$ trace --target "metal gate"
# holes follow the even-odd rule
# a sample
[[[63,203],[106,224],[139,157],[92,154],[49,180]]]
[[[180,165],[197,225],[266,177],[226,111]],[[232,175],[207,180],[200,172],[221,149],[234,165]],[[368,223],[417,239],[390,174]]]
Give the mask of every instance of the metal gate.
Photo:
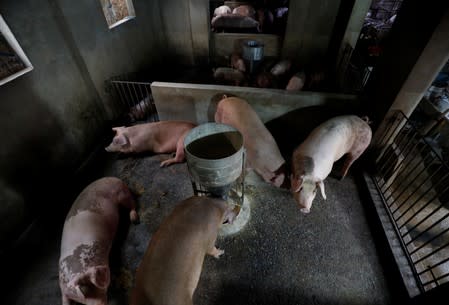
[[[151,82],[143,82],[129,81],[114,79],[110,79],[108,86],[108,90],[113,101],[114,110],[121,118],[130,123],[133,123],[139,121],[143,121],[150,122],[159,121],[159,117],[151,92]]]
[[[387,123],[387,127],[379,138],[381,150],[376,156],[375,162],[376,170],[372,177],[386,211],[392,223],[394,229],[407,260],[419,291],[418,294],[428,291],[449,281],[449,167],[444,162],[440,151],[428,143],[427,139],[423,137],[404,114],[398,110]]]

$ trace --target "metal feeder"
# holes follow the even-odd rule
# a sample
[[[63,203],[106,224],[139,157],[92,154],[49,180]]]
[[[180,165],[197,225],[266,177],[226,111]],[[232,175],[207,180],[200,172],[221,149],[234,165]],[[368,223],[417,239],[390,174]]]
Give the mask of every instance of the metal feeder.
[[[208,196],[221,198],[238,207],[243,206],[244,190],[244,171],[245,157],[243,143],[243,137],[238,130],[228,125],[216,123],[205,123],[194,128],[188,133],[184,141],[185,156],[188,169],[191,178],[194,194],[198,196],[204,195]]]
[[[243,52],[243,58],[245,62],[245,63],[249,68],[249,73],[254,73],[257,69],[257,68],[262,61],[264,57],[264,46],[261,42],[253,40],[247,40],[245,41],[244,41],[242,46]]]

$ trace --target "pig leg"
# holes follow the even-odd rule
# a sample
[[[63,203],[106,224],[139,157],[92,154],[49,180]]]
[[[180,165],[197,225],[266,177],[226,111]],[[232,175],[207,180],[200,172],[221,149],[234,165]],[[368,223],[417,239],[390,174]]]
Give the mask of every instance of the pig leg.
[[[120,195],[128,199],[122,200],[120,201],[122,206],[130,210],[130,214],[129,214],[131,222],[136,223],[140,220],[136,211],[136,206],[134,200],[130,191],[128,190],[130,189],[125,189],[123,190],[122,190]]]
[[[65,295],[63,293],[62,298],[62,305],[72,305],[72,301]]]
[[[86,305],[108,305],[107,302],[107,297],[105,296],[103,297],[100,298],[102,299],[92,299],[86,300]]]
[[[224,250],[219,249],[214,246],[213,245],[212,249],[211,249],[206,253],[218,259],[220,255],[224,254]]]
[[[145,294],[141,287],[135,287],[131,295],[129,305],[144,305],[149,304],[149,303]]]
[[[353,163],[353,162],[359,158],[359,156],[364,152],[362,151],[354,153],[348,153],[343,165],[341,175],[341,179],[343,179],[346,175],[350,167]]]
[[[182,163],[184,159],[184,141],[185,135],[178,140],[176,150],[175,156],[162,162],[161,161],[160,167],[163,167],[168,166],[175,163]]]

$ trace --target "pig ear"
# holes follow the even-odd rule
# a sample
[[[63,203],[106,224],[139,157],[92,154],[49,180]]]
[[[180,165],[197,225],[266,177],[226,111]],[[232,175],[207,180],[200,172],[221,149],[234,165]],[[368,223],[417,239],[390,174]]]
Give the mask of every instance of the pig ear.
[[[108,266],[94,266],[89,274],[91,282],[97,287],[101,289],[105,289],[109,286],[110,280],[110,272]]]
[[[121,134],[122,135],[117,135],[115,138],[114,136],[113,143],[117,145],[124,146],[129,142],[127,137],[125,135]]]
[[[294,192],[299,192],[301,187],[303,183],[303,176],[296,178],[292,175],[291,176],[291,190]]]
[[[322,180],[318,180],[320,181],[316,182],[317,187],[319,187],[321,192],[322,197],[326,200],[325,190],[323,181]]]
[[[111,129],[117,133],[120,131],[121,131],[126,128],[123,126],[119,127],[114,127]]]

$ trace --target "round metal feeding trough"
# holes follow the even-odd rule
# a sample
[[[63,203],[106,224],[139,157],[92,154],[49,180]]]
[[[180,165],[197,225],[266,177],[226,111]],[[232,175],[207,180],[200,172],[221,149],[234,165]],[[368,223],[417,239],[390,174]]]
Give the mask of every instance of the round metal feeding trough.
[[[187,164],[192,180],[207,191],[210,192],[212,196],[225,198],[230,186],[241,176],[244,160],[243,138],[240,132],[228,125],[215,123],[206,123],[193,128],[187,135],[184,141],[185,153]]]
[[[184,141],[185,156],[188,169],[191,177],[194,194],[198,196],[204,195],[212,197],[217,197],[226,200],[229,204],[234,206],[239,215],[235,220],[233,225],[224,225],[223,234],[230,234],[239,230],[247,221],[249,217],[249,207],[244,204],[244,170],[245,157],[243,143],[243,137],[238,130],[228,125],[216,123],[205,123],[194,128],[188,133]]]
[[[264,44],[255,40],[247,40],[245,41],[244,41],[242,46],[243,52],[243,58],[245,62],[249,67],[249,73],[253,73],[256,69],[260,62],[261,63],[264,57]]]

